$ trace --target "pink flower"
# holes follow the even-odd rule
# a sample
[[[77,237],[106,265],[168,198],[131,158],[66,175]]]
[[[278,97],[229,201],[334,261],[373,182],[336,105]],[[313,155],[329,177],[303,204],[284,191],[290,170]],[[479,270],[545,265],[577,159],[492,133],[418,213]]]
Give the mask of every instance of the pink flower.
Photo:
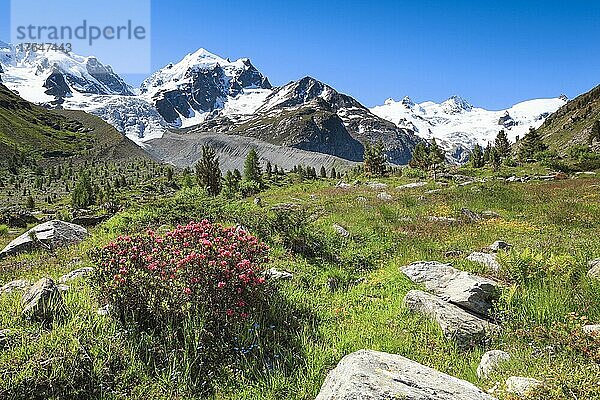
[[[224,282],[218,282],[217,287],[220,288],[221,288],[225,287],[226,283]]]
[[[191,289],[186,287],[184,290],[184,293],[188,295],[190,295],[192,291],[191,290]]]
[[[228,316],[232,316],[234,315],[234,311],[232,309],[228,309],[226,312],[226,313]]]

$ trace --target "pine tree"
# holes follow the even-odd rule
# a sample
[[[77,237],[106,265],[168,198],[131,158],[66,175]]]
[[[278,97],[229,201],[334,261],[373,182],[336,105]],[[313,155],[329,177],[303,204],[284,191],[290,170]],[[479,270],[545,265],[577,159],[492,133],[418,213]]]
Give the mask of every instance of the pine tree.
[[[489,141],[484,151],[483,152],[483,162],[484,164],[488,164],[490,160],[490,156],[491,150],[492,147],[490,142]]]
[[[35,203],[33,198],[30,194],[27,198],[26,204],[26,208],[30,210],[33,210],[35,207]]]
[[[89,174],[88,170],[84,169],[80,173],[78,180],[71,194],[71,202],[73,207],[79,209],[88,207],[96,202],[95,193],[94,187]]]
[[[470,159],[471,166],[474,168],[481,168],[484,166],[483,151],[480,145],[476,144],[471,154]]]
[[[444,165],[445,159],[445,153],[438,145],[434,137],[433,139],[432,137],[431,142],[429,149],[429,164],[432,171],[434,180],[436,179],[436,175],[438,170]]]
[[[322,165],[320,169],[320,177],[322,178],[326,178],[327,176],[326,170],[324,166]]]
[[[490,163],[494,171],[496,171],[499,169],[501,162],[502,159],[499,152],[496,147],[493,147],[490,152]]]
[[[518,157],[521,162],[524,162],[534,157],[536,153],[546,150],[547,146],[543,143],[542,139],[534,128],[530,128],[529,132],[524,135],[519,144]]]
[[[169,167],[168,167],[166,171],[166,177],[168,182],[172,182],[173,178],[173,169]]]
[[[263,183],[261,177],[262,173],[259,160],[259,157],[257,153],[254,149],[251,149],[246,158],[244,166],[244,180],[259,184]]]
[[[495,140],[495,147],[499,157],[502,159],[509,157],[511,150],[510,143],[506,134],[504,130],[500,130]]]
[[[240,189],[239,185],[240,183],[240,179],[236,177],[236,175],[230,171],[227,171],[224,178],[223,190],[223,194],[228,198],[232,198],[236,196]]]
[[[428,149],[423,142],[417,144],[413,152],[412,157],[408,165],[412,168],[418,168],[426,171],[429,167],[429,156]]]
[[[202,157],[195,167],[197,180],[200,186],[206,189],[207,193],[212,196],[218,195],[221,191],[221,172],[219,166],[219,160],[211,146],[202,146]]]
[[[272,173],[273,173],[272,166],[270,162],[271,161],[267,161],[266,168],[266,174],[268,179],[271,179]]]
[[[336,179],[337,177],[337,175],[335,167],[332,167],[330,173],[330,178],[332,179]]]
[[[365,144],[364,159],[364,170],[367,175],[372,176],[384,176],[386,169],[386,161],[384,151],[383,143],[379,140],[374,146],[369,143]]]

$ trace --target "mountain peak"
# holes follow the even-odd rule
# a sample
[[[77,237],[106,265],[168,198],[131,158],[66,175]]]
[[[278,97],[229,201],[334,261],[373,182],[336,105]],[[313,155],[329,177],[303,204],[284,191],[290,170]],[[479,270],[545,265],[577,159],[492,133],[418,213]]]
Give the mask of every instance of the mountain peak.
[[[474,108],[470,103],[463,98],[457,95],[453,95],[448,99],[441,104],[443,109],[448,113],[451,114],[461,113],[465,111],[470,111]]]

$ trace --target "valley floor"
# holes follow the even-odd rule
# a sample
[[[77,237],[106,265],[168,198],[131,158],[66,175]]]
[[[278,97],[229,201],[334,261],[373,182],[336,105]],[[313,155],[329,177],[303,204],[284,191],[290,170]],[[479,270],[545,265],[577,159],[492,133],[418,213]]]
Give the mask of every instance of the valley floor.
[[[118,236],[205,218],[218,222],[244,225],[272,247],[268,267],[293,273],[292,280],[275,282],[279,294],[275,316],[253,319],[237,364],[229,365],[225,375],[214,381],[209,399],[315,399],[327,373],[343,356],[363,348],[398,354],[472,383],[500,399],[515,399],[504,391],[507,376],[528,376],[544,381],[545,386],[529,397],[543,399],[600,399],[600,338],[582,334],[582,325],[600,323],[600,283],[587,276],[588,262],[600,256],[600,178],[581,176],[575,179],[510,183],[491,179],[462,186],[453,182],[443,185],[429,181],[422,187],[398,189],[400,185],[415,181],[403,177],[378,180],[388,186],[373,188],[364,182],[342,188],[330,179],[275,188],[262,192],[260,206],[249,200],[206,199],[187,188],[168,201],[125,211],[92,231],[92,236],[80,245],[51,254],[29,254],[0,261],[0,285],[15,279],[57,278],[73,269],[72,259],[80,259],[79,265],[92,265],[87,252]],[[133,342],[110,316],[100,316],[93,285],[85,280],[73,281],[65,295],[67,315],[50,329],[20,319],[21,292],[0,294],[0,329],[10,329],[7,343],[0,352],[0,398],[204,398],[179,375],[176,359],[159,370],[145,361],[143,347],[155,345],[151,338]],[[408,290],[419,288],[400,272],[400,267],[419,260],[436,260],[497,280],[506,287],[494,308],[494,317],[503,327],[502,333],[484,345],[462,350],[446,339],[437,325],[423,316],[409,312],[402,304]],[[494,272],[465,259],[470,253],[491,245],[497,239],[514,245],[511,250],[499,254],[500,271]],[[506,350],[513,358],[486,379],[479,379],[475,373],[483,352],[493,349]],[[278,203],[298,210],[277,228],[263,226]],[[498,214],[488,219],[466,220],[462,208],[478,213],[490,211]],[[343,238],[332,225],[340,225],[350,233]],[[0,246],[9,242],[18,232],[0,238]]]

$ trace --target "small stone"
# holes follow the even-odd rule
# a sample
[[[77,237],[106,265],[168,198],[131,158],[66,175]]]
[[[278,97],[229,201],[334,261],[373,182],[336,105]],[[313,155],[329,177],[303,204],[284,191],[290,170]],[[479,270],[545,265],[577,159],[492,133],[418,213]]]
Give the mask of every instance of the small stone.
[[[280,271],[274,268],[272,268],[264,272],[264,276],[266,279],[279,280],[288,280],[293,278],[293,274],[286,271]]]
[[[22,314],[25,318],[47,323],[52,321],[56,313],[63,305],[63,301],[61,293],[59,289],[52,279],[48,278],[42,278],[33,285],[22,297],[22,303],[24,307]]]
[[[352,185],[349,184],[342,181],[341,181],[336,184],[337,189],[338,188],[344,189],[348,189],[352,188]]]
[[[260,197],[256,197],[253,202],[254,202],[254,205],[261,207],[262,205],[262,201]]]
[[[460,251],[456,250],[453,250],[445,252],[444,257],[449,258],[453,258],[460,257],[463,253]]]
[[[511,376],[506,380],[507,392],[519,396],[525,396],[533,390],[543,385],[543,382],[532,378],[524,377],[519,377]]]
[[[466,208],[462,208],[461,211],[462,215],[466,218],[465,219],[471,222],[476,222],[480,220],[481,218],[478,214]]]
[[[477,369],[477,376],[480,378],[487,378],[490,373],[501,363],[510,359],[510,355],[504,351],[498,350],[492,350],[487,352],[483,355],[480,363]]]
[[[358,202],[364,203],[368,201],[367,200],[365,197],[359,196],[361,197],[357,197],[356,200]]]
[[[492,211],[484,211],[479,215],[483,218],[488,220],[491,219],[496,219],[501,218],[500,214],[497,213]]]
[[[69,291],[70,287],[67,285],[63,284],[59,284],[55,287],[61,292],[65,292]]]
[[[588,267],[590,268],[587,274],[590,278],[599,279],[600,279],[600,259],[597,259],[593,260],[588,263]]]
[[[427,185],[427,182],[415,182],[413,183],[405,184],[397,187],[397,190],[410,189],[421,187]]]
[[[426,217],[429,221],[436,222],[452,224],[456,223],[459,221],[455,218],[449,217],[431,216]]]
[[[14,280],[0,287],[0,295],[5,293],[7,294],[13,292],[11,291],[20,290],[24,290],[30,287],[31,283],[27,280],[21,279],[17,279],[19,280]]]
[[[497,260],[496,254],[491,254],[479,252],[472,252],[467,258],[467,260],[478,263],[482,264],[488,268],[492,271],[496,272],[500,271],[501,267]]]
[[[110,310],[110,306],[109,304],[105,305],[105,306],[98,309],[97,312],[98,315],[105,316],[109,314]]]
[[[491,245],[489,247],[490,250],[494,252],[497,252],[501,250],[505,250],[510,248],[513,246],[512,245],[506,242],[499,240],[497,241],[496,241]]]
[[[591,334],[600,335],[600,324],[596,324],[598,325],[587,325],[583,326],[583,332],[587,334]]]
[[[386,192],[382,192],[377,195],[378,200],[379,199],[385,201],[389,201],[393,200],[393,197],[389,194]]]
[[[366,185],[370,188],[376,190],[381,190],[387,188],[388,186],[387,184],[378,182],[368,182]]]
[[[339,225],[334,223],[333,226],[334,230],[341,236],[345,238],[349,237],[350,235],[350,234],[346,229]]]
[[[67,274],[63,275],[59,280],[60,283],[64,283],[78,278],[83,277],[93,272],[94,268],[92,267],[83,267],[72,271]]]

